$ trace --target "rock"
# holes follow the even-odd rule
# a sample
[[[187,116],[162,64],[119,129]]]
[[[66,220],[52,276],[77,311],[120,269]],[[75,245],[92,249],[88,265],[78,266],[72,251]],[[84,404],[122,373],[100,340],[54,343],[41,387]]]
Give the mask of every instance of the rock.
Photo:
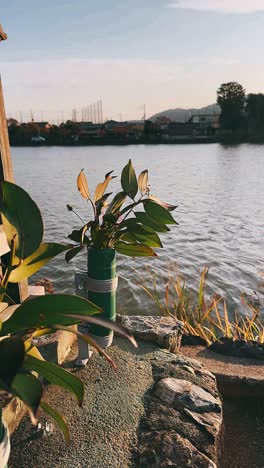
[[[164,402],[171,405],[177,409],[184,408],[201,413],[214,411],[217,412],[221,412],[221,407],[220,400],[215,398],[211,394],[200,387],[186,380],[170,378],[160,380],[155,390],[155,394]]]
[[[184,332],[182,339],[181,346],[202,346],[207,347],[208,345],[207,341],[201,337],[197,335],[185,334]]]
[[[119,316],[118,319],[122,325],[128,329],[137,339],[144,341],[153,343],[166,348],[174,352],[178,352],[180,348],[183,331],[183,323],[171,317],[140,316]]]
[[[189,409],[185,408],[184,410],[187,415],[188,415],[207,430],[210,434],[215,435],[218,433],[222,423],[222,417],[221,413],[215,413],[217,412],[210,413],[206,413],[200,414],[189,410]]]
[[[138,454],[138,467],[165,467],[216,467],[222,452],[222,437],[223,417],[221,400],[218,393],[215,377],[199,362],[181,355],[169,353],[158,349],[153,353],[151,360],[154,385],[145,395],[145,414],[142,419],[139,431]]]
[[[196,468],[216,468],[216,464],[205,455],[195,448],[195,446],[187,439],[182,437],[175,431],[159,431],[154,432],[149,432],[145,433],[143,438],[141,441],[141,447],[139,459],[139,466],[142,468],[158,468],[167,467],[182,468],[187,467]]]
[[[246,358],[250,358],[258,360],[264,360],[264,344],[259,343],[254,341],[234,340],[230,338],[222,337],[217,341],[213,342],[208,349],[221,354],[233,356],[237,357]]]
[[[201,363],[193,359],[179,354],[177,355],[161,351],[157,351],[154,355],[152,364],[153,370],[153,375],[156,380],[160,380],[169,376],[189,381],[199,386],[210,393],[214,396],[218,396],[215,376],[211,372],[207,371]]]

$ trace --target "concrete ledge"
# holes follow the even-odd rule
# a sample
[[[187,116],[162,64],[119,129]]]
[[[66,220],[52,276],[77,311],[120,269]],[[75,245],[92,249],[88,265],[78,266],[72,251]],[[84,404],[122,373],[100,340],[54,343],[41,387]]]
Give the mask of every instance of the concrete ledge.
[[[230,356],[217,353],[201,346],[187,347],[185,346],[181,348],[181,352],[186,356],[199,360],[205,367],[215,375],[219,391],[224,398],[233,398],[260,399],[264,400],[264,378],[263,361],[246,358],[242,358],[234,356]]]

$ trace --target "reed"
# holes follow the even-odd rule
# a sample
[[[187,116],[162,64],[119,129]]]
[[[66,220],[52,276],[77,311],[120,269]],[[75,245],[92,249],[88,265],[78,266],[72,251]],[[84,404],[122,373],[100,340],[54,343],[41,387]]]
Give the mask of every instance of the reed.
[[[179,272],[175,264],[170,264],[168,274],[166,280],[158,277],[156,273],[147,268],[148,275],[140,275],[140,281],[138,282],[150,299],[154,301],[160,311],[161,315],[174,317],[183,322],[185,334],[190,335],[199,336],[205,340],[208,345],[224,336],[236,340],[253,341],[264,344],[264,324],[260,318],[260,311],[259,302],[256,297],[250,298],[244,294],[241,294],[241,302],[244,310],[244,314],[236,312],[235,314],[229,312],[224,298],[216,294],[211,297],[206,296],[206,282],[210,268],[205,267],[201,273],[195,293],[191,290],[184,275]]]

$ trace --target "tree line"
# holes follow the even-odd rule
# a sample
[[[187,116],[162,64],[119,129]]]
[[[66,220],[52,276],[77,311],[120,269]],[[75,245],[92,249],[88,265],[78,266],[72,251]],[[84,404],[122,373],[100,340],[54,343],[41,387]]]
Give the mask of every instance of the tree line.
[[[228,135],[240,137],[247,139],[257,139],[264,140],[264,94],[260,93],[253,93],[247,94],[243,86],[236,82],[222,83],[217,92],[217,102],[221,109],[220,119],[221,131],[222,136]]]

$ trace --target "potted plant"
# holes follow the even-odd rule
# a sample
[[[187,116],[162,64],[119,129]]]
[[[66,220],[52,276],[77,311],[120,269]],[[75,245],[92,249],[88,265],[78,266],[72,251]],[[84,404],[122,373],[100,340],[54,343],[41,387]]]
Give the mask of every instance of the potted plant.
[[[112,192],[106,192],[110,181],[114,178],[113,171],[106,174],[104,181],[98,184],[92,197],[90,193],[87,180],[82,169],[77,178],[77,186],[81,195],[92,207],[93,216],[77,230],[73,231],[68,237],[78,244],[67,252],[65,257],[68,262],[76,255],[83,250],[87,251],[87,271],[85,279],[86,283],[87,297],[103,310],[103,317],[114,322],[116,315],[116,290],[117,286],[116,263],[116,252],[130,257],[153,257],[157,255],[153,249],[162,247],[162,243],[158,234],[170,231],[168,225],[177,224],[171,213],[177,206],[162,202],[150,193],[147,170],[142,171],[137,177],[130,159],[122,171],[121,178],[121,190],[111,199]],[[92,335],[100,345],[105,348],[111,345],[113,334],[109,329],[96,327],[94,324],[90,329]],[[67,205],[68,210],[74,212],[81,219],[72,206]]]
[[[26,301],[19,305],[10,317],[4,317],[0,312],[0,391],[16,396],[24,402],[28,409],[32,422],[36,423],[40,407],[50,415],[59,425],[66,439],[69,437],[67,425],[63,417],[43,400],[43,386],[39,377],[43,377],[49,382],[69,390],[75,397],[81,407],[84,394],[84,386],[81,380],[74,375],[59,366],[44,360],[37,348],[32,342],[34,338],[62,329],[81,336],[85,341],[93,346],[115,367],[110,357],[87,335],[83,336],[68,326],[85,320],[98,326],[105,326],[112,327],[132,341],[132,337],[122,328],[111,322],[107,323],[100,317],[100,309],[89,301],[75,295],[54,294],[45,296],[40,296]],[[3,271],[0,277],[0,302],[11,299],[7,293],[8,284],[20,282],[33,274],[52,258],[62,252],[71,249],[73,245],[42,242],[43,234],[43,224],[41,215],[37,206],[28,194],[21,187],[9,182],[2,182],[1,189],[0,212],[10,252],[2,259],[1,266]],[[8,430],[2,421],[0,403],[0,468],[6,467],[9,455],[10,446]],[[91,316],[99,313],[99,317]]]

